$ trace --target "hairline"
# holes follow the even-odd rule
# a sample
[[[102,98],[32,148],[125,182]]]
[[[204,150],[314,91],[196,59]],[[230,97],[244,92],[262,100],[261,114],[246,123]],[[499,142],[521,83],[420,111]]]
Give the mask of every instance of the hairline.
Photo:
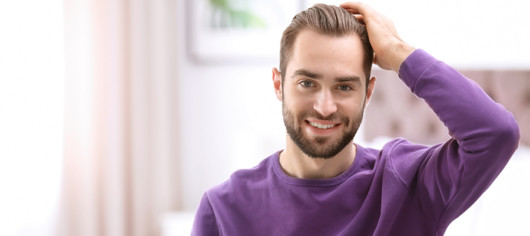
[[[318,34],[331,37],[335,37],[339,38],[342,37],[357,36],[357,39],[363,44],[361,37],[358,32],[352,31],[347,32],[342,34],[332,33],[328,33],[324,32],[315,27],[308,26],[304,26],[295,34],[294,39],[289,51],[287,52],[287,56],[285,59],[285,68],[281,68],[280,74],[281,76],[281,82],[283,83],[287,74],[287,69],[292,58],[295,48],[295,46],[299,38],[298,36],[305,31],[311,31]],[[364,70],[364,66],[365,60],[364,61],[365,47],[360,47],[363,52],[362,65],[366,80],[366,86],[370,78],[370,73],[367,74]]]

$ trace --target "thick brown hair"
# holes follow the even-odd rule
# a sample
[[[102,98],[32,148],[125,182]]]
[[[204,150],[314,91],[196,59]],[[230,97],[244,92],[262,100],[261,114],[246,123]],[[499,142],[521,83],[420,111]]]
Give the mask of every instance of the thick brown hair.
[[[358,22],[355,17],[343,8],[336,6],[321,4],[317,4],[310,8],[297,14],[293,19],[290,25],[284,30],[281,41],[280,56],[280,69],[283,82],[287,68],[287,64],[292,52],[294,43],[299,32],[306,29],[314,31],[318,33],[339,37],[354,33],[360,37],[363,46],[364,54],[363,68],[368,81],[370,75],[373,59],[373,50],[370,44],[365,26]]]

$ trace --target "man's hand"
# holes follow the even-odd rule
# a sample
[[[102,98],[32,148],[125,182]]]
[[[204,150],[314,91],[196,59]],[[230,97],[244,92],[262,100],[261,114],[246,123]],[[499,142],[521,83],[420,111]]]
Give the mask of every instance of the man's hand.
[[[401,64],[414,50],[414,48],[403,41],[399,36],[391,20],[364,3],[356,2],[349,2],[339,5],[343,8],[354,15],[360,22],[366,25],[367,30],[371,45],[374,51],[374,64],[377,64],[381,68],[398,72]]]

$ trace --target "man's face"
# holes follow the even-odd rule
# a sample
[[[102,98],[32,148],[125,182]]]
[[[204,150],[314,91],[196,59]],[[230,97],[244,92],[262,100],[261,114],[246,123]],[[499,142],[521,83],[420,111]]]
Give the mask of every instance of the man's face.
[[[300,31],[294,44],[293,49],[282,84],[278,86],[279,71],[275,71],[275,85],[278,98],[283,101],[283,112],[284,122],[290,139],[306,154],[311,157],[330,158],[342,151],[346,145],[351,144],[362,120],[365,104],[371,93],[375,79],[370,80],[370,85],[367,92],[366,79],[363,68],[363,49],[359,37],[355,34],[339,37],[328,36],[308,30]]]

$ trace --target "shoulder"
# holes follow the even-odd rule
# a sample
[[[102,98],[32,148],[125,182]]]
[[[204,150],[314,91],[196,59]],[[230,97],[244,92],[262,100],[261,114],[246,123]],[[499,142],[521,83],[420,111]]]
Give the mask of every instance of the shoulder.
[[[384,160],[386,170],[392,171],[395,176],[399,178],[402,183],[407,186],[414,180],[421,168],[433,153],[443,144],[439,144],[431,146],[416,144],[402,138],[398,138],[389,142],[381,149],[380,158]]]
[[[233,173],[227,181],[210,189],[206,193],[211,203],[215,205],[216,203],[223,202],[225,205],[233,200],[235,205],[239,199],[247,199],[247,194],[254,193],[260,189],[266,188],[274,174],[272,169],[274,159],[278,157],[278,153],[275,153],[261,161],[258,165],[252,168],[238,170]]]
[[[358,159],[360,167],[364,170],[371,169],[380,169],[386,171],[390,171],[399,176],[403,174],[403,172],[409,172],[417,170],[427,155],[433,147],[412,143],[405,139],[401,138],[397,138],[391,140],[385,141],[381,149],[377,149],[358,146],[360,155]]]
[[[385,144],[381,151],[383,155],[388,155],[394,159],[400,159],[404,157],[416,156],[416,157],[424,153],[428,149],[432,147],[424,145],[413,143],[405,139],[401,138],[397,138]]]
[[[398,138],[386,141],[381,149],[365,148],[363,146],[363,153],[369,161],[373,161],[377,159],[383,159],[383,161],[395,161],[403,159],[407,159],[411,157],[416,157],[420,156],[425,153],[425,151],[432,147],[427,146],[413,143],[403,138]]]

